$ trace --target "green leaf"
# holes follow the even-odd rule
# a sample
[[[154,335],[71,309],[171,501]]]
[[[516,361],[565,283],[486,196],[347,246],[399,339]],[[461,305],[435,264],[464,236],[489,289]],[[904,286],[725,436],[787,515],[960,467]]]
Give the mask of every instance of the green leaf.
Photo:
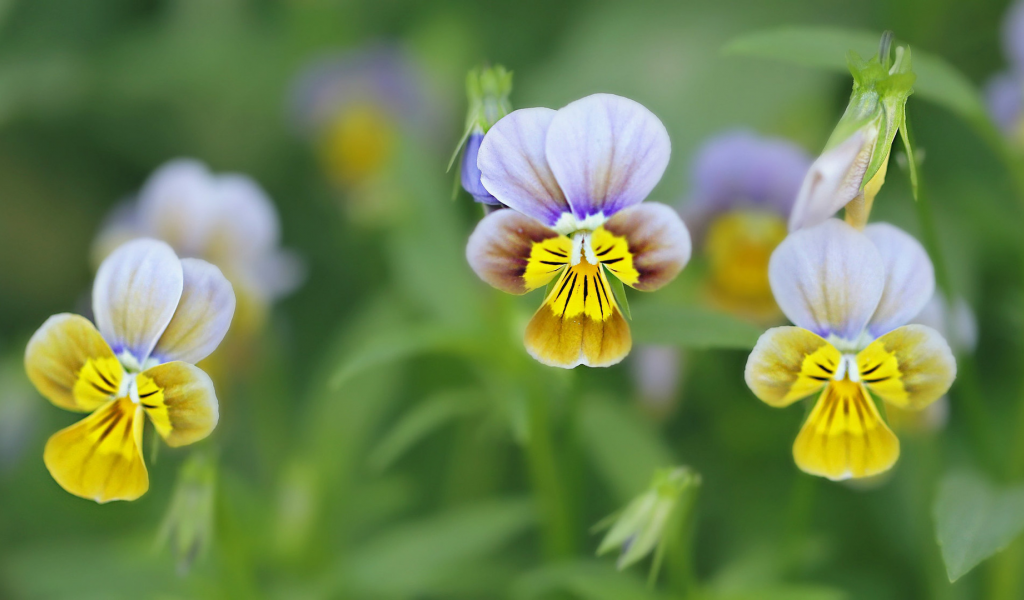
[[[865,57],[876,53],[880,34],[875,32],[831,27],[786,27],[745,35],[732,40],[723,48],[724,54],[769,58],[847,73],[847,55],[850,49]],[[913,47],[914,69],[917,78],[914,88],[916,95],[944,107],[977,125],[990,126],[984,105],[976,89],[969,79],[941,58]]]
[[[763,331],[755,325],[727,314],[696,306],[677,306],[655,303],[645,303],[635,307],[636,314],[631,325],[635,343],[662,344],[691,348],[752,349]]]
[[[472,344],[471,338],[448,327],[427,325],[377,333],[368,343],[358,345],[339,362],[330,380],[330,388],[337,389],[356,375],[373,367],[408,358],[425,352],[444,351],[456,351]]]
[[[599,474],[613,491],[618,502],[625,503],[647,488],[656,469],[673,465],[676,461],[655,430],[636,413],[625,406],[600,396],[592,396],[582,401],[579,429],[583,445]]]
[[[615,297],[619,304],[620,308],[627,320],[632,320],[630,308],[623,283],[605,267],[605,272]]]
[[[532,501],[521,499],[503,499],[483,502],[472,506],[463,506],[413,522],[400,524],[376,537],[358,545],[354,554],[338,562],[337,577],[354,588],[350,597],[361,597],[387,595],[412,597],[422,594],[424,590],[439,584],[504,546],[533,526],[536,520]]]
[[[370,467],[378,471],[385,470],[415,445],[446,424],[460,417],[477,411],[484,407],[482,391],[476,390],[446,390],[438,393],[426,399],[404,414],[397,424],[383,437],[370,454],[368,461]]]
[[[994,487],[979,475],[971,472],[958,472],[946,476],[940,485],[934,508],[937,537],[950,581],[956,581],[984,560],[1008,546],[1024,529],[1024,486],[1000,489]]]

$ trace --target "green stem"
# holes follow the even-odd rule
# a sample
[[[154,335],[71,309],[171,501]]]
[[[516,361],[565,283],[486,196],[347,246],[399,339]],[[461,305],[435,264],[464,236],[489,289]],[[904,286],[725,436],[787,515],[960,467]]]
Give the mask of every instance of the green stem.
[[[572,556],[575,550],[570,517],[567,502],[567,497],[563,489],[552,438],[548,395],[536,389],[530,389],[528,401],[528,436],[526,452],[530,470],[530,475],[543,522],[543,538],[545,555],[550,559],[555,560]]]

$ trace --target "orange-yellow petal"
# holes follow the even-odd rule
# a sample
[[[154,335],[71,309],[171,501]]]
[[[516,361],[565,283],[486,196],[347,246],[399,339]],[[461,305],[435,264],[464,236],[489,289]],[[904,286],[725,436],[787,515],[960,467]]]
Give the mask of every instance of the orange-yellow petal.
[[[53,478],[67,491],[75,495],[101,503],[116,500],[135,500],[146,492],[149,485],[148,474],[141,452],[143,425],[142,408],[126,397],[110,402],[79,422],[56,433],[48,440],[44,452],[44,461]]]
[[[208,436],[216,426],[219,418],[219,410],[213,384],[208,375],[196,366],[183,362],[172,362],[156,366],[136,376],[140,402],[152,421],[158,433],[173,447],[191,444]]]
[[[572,368],[581,364],[594,367],[610,366],[619,362],[629,353],[631,342],[629,327],[618,308],[606,277],[600,266],[591,264],[584,260],[576,266],[566,269],[528,325],[524,342],[531,355],[544,364],[565,368]]]
[[[830,382],[821,395],[794,443],[793,454],[797,466],[804,472],[834,480],[869,477],[886,471],[894,465],[899,456],[900,446],[897,438],[884,422],[863,384],[846,380]]]
[[[784,407],[821,389],[833,376],[841,360],[841,355],[837,349],[820,336],[800,327],[785,326],[770,329],[761,336],[749,357],[745,370],[745,379],[748,386],[759,399],[774,407]]]
[[[26,348],[25,365],[28,376],[39,392],[59,407],[75,411],[90,412],[112,399],[119,389],[123,371],[109,346],[92,323],[79,315],[65,313],[50,317],[31,338]]]

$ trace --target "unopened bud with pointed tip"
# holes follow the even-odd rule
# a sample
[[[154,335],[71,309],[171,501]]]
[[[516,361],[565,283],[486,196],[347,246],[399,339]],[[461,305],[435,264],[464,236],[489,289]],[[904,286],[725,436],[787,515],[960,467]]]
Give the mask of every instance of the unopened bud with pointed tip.
[[[500,205],[499,201],[485,189],[480,180],[481,173],[477,165],[478,151],[484,136],[495,123],[511,111],[511,106],[508,98],[512,88],[512,73],[499,64],[493,67],[472,69],[467,76],[467,92],[469,103],[465,134],[463,140],[465,149],[462,158],[460,179],[462,187],[478,202],[491,205]]]

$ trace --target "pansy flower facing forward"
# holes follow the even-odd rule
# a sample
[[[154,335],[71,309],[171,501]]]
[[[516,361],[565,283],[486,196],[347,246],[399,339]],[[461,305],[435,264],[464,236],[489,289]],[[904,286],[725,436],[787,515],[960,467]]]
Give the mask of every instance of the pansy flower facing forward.
[[[661,178],[669,160],[670,144],[666,129],[656,116],[635,101],[614,95],[596,94],[571,103],[558,111],[545,108],[515,110],[495,124],[486,135],[479,150],[478,161],[483,186],[499,201],[511,209],[492,212],[479,223],[467,244],[467,258],[474,271],[486,282],[507,293],[522,294],[554,282],[542,305],[528,325],[524,339],[528,352],[543,364],[567,368],[579,365],[607,366],[620,362],[631,349],[631,336],[609,284],[608,273],[637,290],[655,290],[672,280],[691,258],[690,234],[676,212],[666,205],[654,203],[640,204]]]
[[[150,483],[142,453],[142,438],[146,414],[169,446],[182,446],[201,440],[211,433],[218,421],[218,403],[211,379],[195,365],[217,347],[229,328],[236,302],[232,286],[217,267],[198,259],[180,259],[166,243],[143,238],[123,245],[101,264],[93,287],[93,304],[96,326],[82,316],[64,313],[50,317],[30,339],[24,359],[28,376],[40,393],[60,408],[92,414],[51,436],[44,449],[44,461],[53,478],[68,492],[94,501],[134,500],[146,492]]]
[[[862,232],[841,221],[832,218],[819,225],[793,233],[778,247],[770,262],[769,277],[778,305],[795,326],[776,327],[762,335],[747,362],[745,376],[749,388],[765,403],[780,408],[821,391],[794,444],[793,453],[797,466],[807,473],[835,480],[873,476],[892,468],[899,455],[899,441],[886,424],[870,393],[892,406],[919,411],[943,395],[956,377],[956,363],[948,344],[938,332],[923,325],[905,325],[922,310],[934,292],[934,271],[922,246],[908,234],[890,224],[871,224]]]

